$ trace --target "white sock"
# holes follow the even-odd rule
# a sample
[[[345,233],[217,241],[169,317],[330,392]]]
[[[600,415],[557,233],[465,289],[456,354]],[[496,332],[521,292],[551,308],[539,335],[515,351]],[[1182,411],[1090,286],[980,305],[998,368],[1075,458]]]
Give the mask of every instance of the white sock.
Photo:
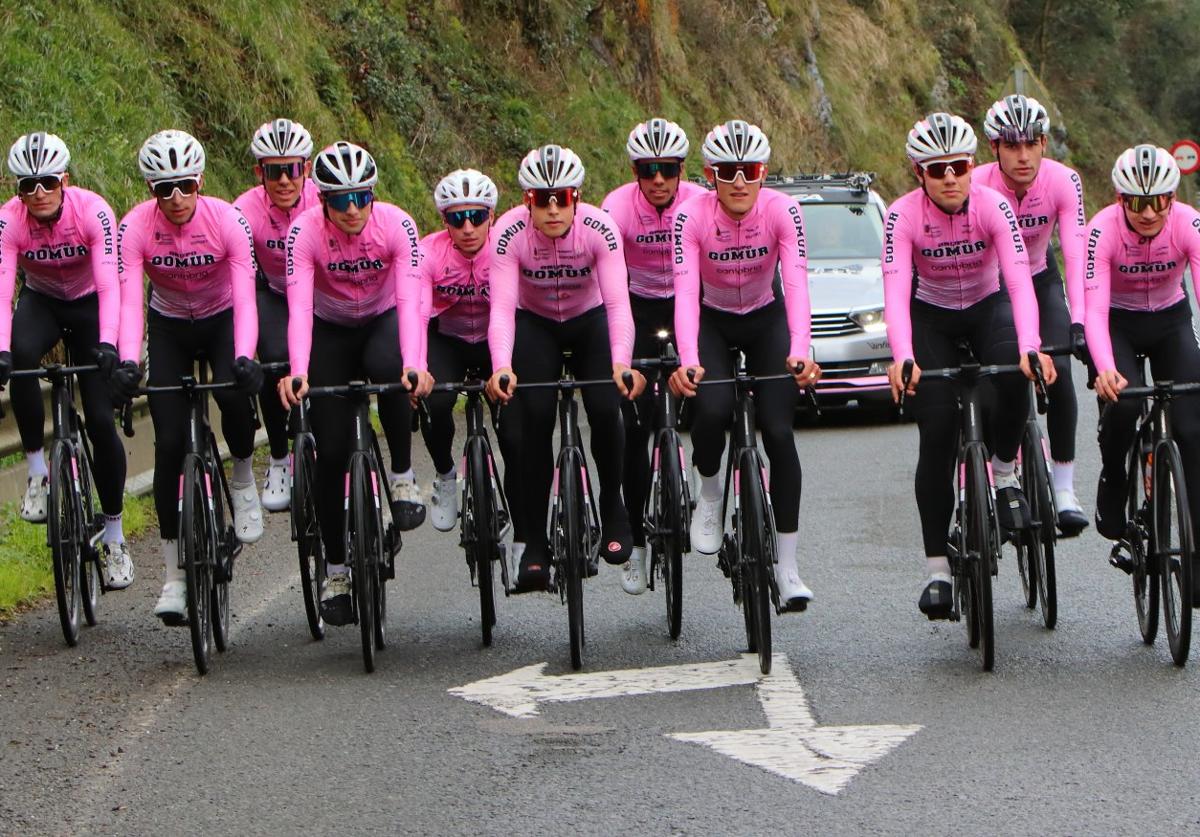
[[[706,476],[700,474],[700,496],[707,501],[712,501],[721,499],[722,495],[722,489],[721,482],[718,475]]]
[[[778,569],[782,571],[789,568],[795,569],[797,559],[796,555],[799,537],[799,533],[797,531],[787,533],[777,532],[777,559]]]
[[[456,480],[457,476],[457,472],[456,468],[452,467],[452,469],[446,473],[442,474],[438,474],[438,478],[444,481],[452,480]]]
[[[115,515],[104,515],[104,532],[102,536],[102,541],[106,543],[124,543],[125,539],[123,532],[122,519],[122,514]]]
[[[991,465],[994,476],[1001,477],[1006,477],[1012,475],[1015,471],[1015,460],[1005,462],[994,456],[991,459]]]
[[[409,469],[403,472],[399,473],[393,471],[389,471],[389,482],[394,483],[398,481],[413,482],[415,481],[415,477],[414,470],[410,467]]]
[[[162,551],[164,563],[164,583],[175,581],[186,581],[186,570],[178,566],[178,540],[162,540]]]
[[[254,478],[252,468],[252,457],[241,458],[233,457],[232,477],[231,482],[236,485],[243,486],[254,483]]]
[[[951,571],[947,556],[927,556],[926,560],[927,568],[927,574],[932,577],[933,576],[943,575],[949,578]]]
[[[48,468],[46,463],[44,449],[38,449],[34,451],[26,451],[25,454],[28,471],[29,478],[48,477]]]
[[[1074,462],[1059,462],[1055,461],[1052,465],[1052,482],[1055,490],[1068,490],[1074,492],[1073,484]]]
[[[271,456],[269,462],[271,466],[287,467],[289,464],[289,459],[286,455],[285,457],[277,459]]]
[[[326,564],[326,576],[343,576],[348,574],[349,569],[346,564]]]

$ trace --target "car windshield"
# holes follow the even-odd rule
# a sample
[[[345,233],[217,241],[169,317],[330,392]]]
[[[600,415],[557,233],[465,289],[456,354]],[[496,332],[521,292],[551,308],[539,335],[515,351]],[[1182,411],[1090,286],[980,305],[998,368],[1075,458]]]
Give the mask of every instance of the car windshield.
[[[801,202],[809,259],[880,259],[882,247],[882,220],[877,210],[869,204],[845,204]]]

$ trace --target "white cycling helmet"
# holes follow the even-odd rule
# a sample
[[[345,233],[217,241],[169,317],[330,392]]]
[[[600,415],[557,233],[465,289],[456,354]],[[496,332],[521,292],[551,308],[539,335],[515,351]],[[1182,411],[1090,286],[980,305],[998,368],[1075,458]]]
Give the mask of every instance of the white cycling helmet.
[[[143,177],[151,182],[197,176],[203,173],[205,168],[205,153],[199,141],[189,134],[183,131],[168,129],[152,135],[143,143],[138,155],[138,164]]]
[[[969,124],[959,116],[937,111],[916,123],[907,136],[906,153],[912,162],[919,163],[934,159],[953,156],[974,155],[977,147],[977,139],[975,133]]]
[[[1119,193],[1127,195],[1148,196],[1173,193],[1177,189],[1180,179],[1180,170],[1173,156],[1166,149],[1149,144],[1142,144],[1125,150],[1117,159],[1111,173],[1113,185]]]
[[[771,150],[767,137],[758,126],[736,119],[714,127],[706,136],[702,146],[702,152],[705,162],[709,165],[726,162],[758,162],[765,163],[769,161]]]
[[[255,158],[259,160],[270,157],[298,157],[309,158],[313,151],[313,143],[309,131],[301,124],[285,118],[278,118],[270,122],[265,123],[257,129],[252,139],[250,149]]]
[[[10,172],[17,177],[30,177],[44,175],[59,175],[67,171],[70,155],[66,145],[57,135],[40,132],[33,132],[21,136],[14,142],[9,151],[7,163]]]
[[[626,150],[631,161],[650,159],[665,159],[676,158],[681,160],[687,156],[690,146],[686,133],[678,124],[661,118],[653,118],[636,126],[630,132],[627,142]]]
[[[376,164],[370,153],[358,145],[345,141],[340,141],[321,151],[316,157],[312,170],[312,180],[322,192],[372,188],[377,183],[378,175]]]
[[[584,181],[585,169],[579,157],[570,149],[553,144],[549,144],[530,151],[521,162],[518,171],[518,181],[522,189],[540,189],[579,188]]]
[[[1050,126],[1049,117],[1045,107],[1034,98],[1021,95],[1011,95],[995,102],[986,114],[984,122],[984,131],[990,142],[1002,141],[1008,142],[1033,141],[1048,134]]]
[[[489,177],[474,169],[459,169],[443,177],[437,184],[433,192],[434,204],[440,213],[457,206],[479,204],[494,210],[498,201],[498,191],[496,185]]]

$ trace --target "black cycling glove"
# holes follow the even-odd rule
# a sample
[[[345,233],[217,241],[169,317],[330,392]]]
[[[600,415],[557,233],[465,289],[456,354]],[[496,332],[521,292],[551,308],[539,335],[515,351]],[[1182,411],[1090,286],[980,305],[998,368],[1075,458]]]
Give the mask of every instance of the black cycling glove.
[[[139,365],[133,361],[124,361],[114,371],[109,380],[111,390],[119,403],[129,402],[136,394],[142,378],[142,371]]]
[[[242,356],[236,359],[233,368],[237,391],[247,395],[256,395],[262,390],[264,375],[261,364],[256,360]]]
[[[120,363],[119,356],[116,348],[112,344],[105,342],[100,342],[95,350],[94,354],[101,373],[105,380],[111,380],[114,373]]]

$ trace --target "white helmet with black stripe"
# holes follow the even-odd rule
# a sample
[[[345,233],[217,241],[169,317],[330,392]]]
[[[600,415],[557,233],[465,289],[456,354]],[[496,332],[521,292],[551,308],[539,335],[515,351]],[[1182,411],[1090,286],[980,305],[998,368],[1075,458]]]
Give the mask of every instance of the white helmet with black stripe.
[[[553,144],[549,144],[530,151],[521,162],[518,171],[518,180],[522,189],[540,189],[579,188],[584,181],[585,169],[579,157],[570,149]]]
[[[1163,148],[1148,144],[1141,144],[1126,150],[1116,159],[1111,175],[1113,184],[1118,193],[1126,195],[1148,196],[1175,193],[1180,181],[1179,166],[1171,153]]]
[[[321,192],[370,189],[378,182],[378,173],[376,164],[371,154],[358,145],[345,141],[340,141],[321,151],[315,158],[311,177]]]
[[[771,150],[770,144],[766,136],[759,127],[741,120],[735,119],[714,127],[707,135],[702,146],[702,152],[705,162],[710,165],[727,162],[756,162],[765,163],[769,161]]]
[[[1048,134],[1050,126],[1049,117],[1045,107],[1034,98],[1017,94],[1008,96],[995,102],[987,112],[984,122],[984,131],[990,141],[1021,142],[1035,141],[1040,137]]]
[[[8,155],[7,164],[10,171],[15,177],[31,177],[45,175],[59,175],[67,171],[70,158],[69,152],[63,140],[56,135],[43,132],[33,132],[21,136],[12,144]]]
[[[912,162],[919,163],[934,159],[957,156],[974,156],[977,148],[977,139],[974,131],[966,121],[957,115],[941,112],[936,112],[915,123],[907,138],[906,153]]]
[[[434,202],[439,212],[443,212],[456,206],[479,204],[494,210],[498,201],[498,190],[491,178],[474,169],[461,169],[450,173],[440,180],[433,191]]]
[[[169,129],[154,134],[147,139],[139,151],[138,160],[139,169],[146,180],[152,182],[198,176],[204,172],[206,159],[203,147],[196,138],[184,131]]]
[[[284,118],[277,118],[260,126],[253,136],[250,148],[253,155],[259,160],[271,157],[298,157],[309,158],[313,151],[313,143],[310,132],[300,123]]]
[[[677,123],[661,118],[652,118],[635,126],[629,134],[626,149],[630,160],[634,162],[647,159],[683,159],[687,156],[690,146],[686,133]]]

